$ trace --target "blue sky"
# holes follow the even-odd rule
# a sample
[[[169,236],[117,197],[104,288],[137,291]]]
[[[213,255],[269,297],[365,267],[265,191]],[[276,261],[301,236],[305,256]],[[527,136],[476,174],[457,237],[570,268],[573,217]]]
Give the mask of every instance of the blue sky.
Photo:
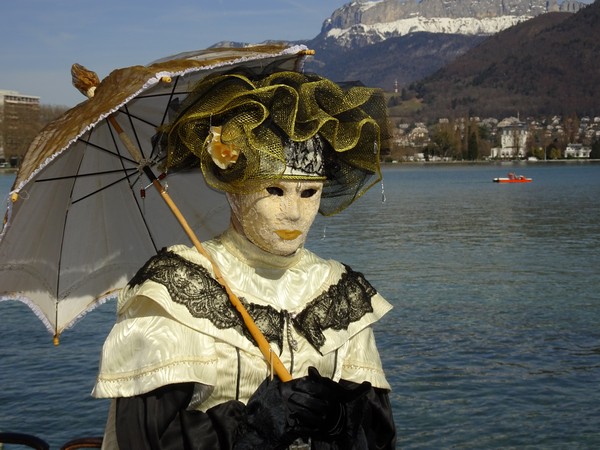
[[[73,106],[83,100],[83,96],[71,85],[70,66],[77,62],[96,72],[103,79],[112,69],[138,64],[146,64],[160,58],[185,51],[202,49],[223,40],[258,43],[270,39],[288,40],[311,39],[319,33],[323,22],[337,8],[350,0],[77,0],[15,0],[0,2],[0,88],[41,97],[42,104]]]
[[[0,3],[0,15],[2,22],[0,29],[0,89],[17,91],[23,94],[39,96],[42,104],[74,106],[85,98],[71,85],[70,68],[75,61],[95,71],[102,78],[115,68],[148,63],[163,57],[185,51],[205,48],[220,41],[226,40],[258,43],[268,39],[290,40],[311,39],[319,33],[323,22],[337,8],[344,4],[345,0],[144,0],[14,0]]]

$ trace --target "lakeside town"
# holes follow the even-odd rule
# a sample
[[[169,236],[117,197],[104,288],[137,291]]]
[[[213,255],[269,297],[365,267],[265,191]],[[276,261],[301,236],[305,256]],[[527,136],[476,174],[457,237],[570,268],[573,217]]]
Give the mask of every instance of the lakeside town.
[[[481,118],[476,116],[455,118],[440,118],[430,123],[409,120],[391,114],[392,132],[392,143],[390,152],[382,155],[382,161],[390,163],[413,162],[487,161],[502,160],[526,160],[530,161],[575,159],[579,160],[600,159],[600,116],[588,117],[550,115],[546,117],[531,117],[521,118],[518,114],[514,117],[496,118]],[[0,169],[13,170],[18,167],[29,145],[43,126],[64,112],[66,107],[42,105],[38,97],[7,90],[0,90]]]
[[[531,161],[571,159],[583,160],[600,158],[600,117],[582,117],[572,116],[564,117],[556,115],[540,118],[528,117],[523,119],[518,116],[498,119],[473,117],[456,119],[440,118],[435,123],[411,122],[392,117],[393,127],[392,149],[389,155],[383,155],[382,159],[387,162],[442,161],[527,160]]]

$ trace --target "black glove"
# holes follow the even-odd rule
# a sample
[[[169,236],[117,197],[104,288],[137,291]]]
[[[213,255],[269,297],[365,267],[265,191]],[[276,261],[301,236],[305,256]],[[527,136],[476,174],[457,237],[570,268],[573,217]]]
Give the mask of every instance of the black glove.
[[[246,406],[246,424],[239,429],[237,438],[233,446],[234,450],[275,449],[284,449],[300,436],[307,434],[309,430],[301,428],[292,418],[288,405],[289,384],[296,383],[299,379],[284,383],[277,378],[269,379],[264,380],[249,400]],[[288,385],[284,390],[283,385]]]
[[[316,368],[310,367],[307,376],[298,380],[292,388],[294,392],[289,397],[288,403],[293,417],[297,418],[303,425],[312,429],[310,436],[314,439],[329,442],[337,442],[340,448],[362,448],[362,445],[355,445],[365,440],[361,427],[366,398],[366,394],[370,391],[371,387],[370,383],[366,382],[345,387],[329,378],[321,377]]]
[[[306,438],[310,437],[318,440],[347,442],[356,439],[362,418],[363,398],[371,388],[369,383],[358,384],[349,389],[343,387],[329,378],[321,377],[316,369],[311,367],[308,376],[282,383],[279,379],[265,380],[250,399],[247,405],[247,429],[243,430],[234,447],[235,449],[268,448],[277,449],[286,447],[299,437]]]

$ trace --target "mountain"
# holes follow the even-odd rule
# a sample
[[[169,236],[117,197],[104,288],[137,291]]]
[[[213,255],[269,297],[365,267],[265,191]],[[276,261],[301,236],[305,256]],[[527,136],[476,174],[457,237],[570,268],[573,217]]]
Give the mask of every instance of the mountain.
[[[452,115],[476,114],[481,116],[538,115],[546,113],[561,114],[595,115],[600,114],[600,27],[600,2],[596,2],[574,14],[556,12],[542,15],[498,33],[482,42],[435,73],[414,85],[421,96],[425,105],[421,115],[431,118]]]
[[[420,0],[382,0],[378,1],[355,1],[338,8],[323,24],[321,33],[313,39],[304,42],[317,53],[307,63],[305,68],[336,80],[356,80],[391,91],[398,86],[402,87],[428,76],[479,44],[486,38],[514,25],[544,15],[549,11],[579,11],[585,4],[574,1],[564,1],[559,5],[556,0]]]
[[[486,37],[419,32],[403,36],[390,38],[378,43],[363,47],[348,49],[337,47],[323,47],[311,42],[306,43],[309,47],[316,50],[316,55],[308,59],[305,65],[306,70],[315,72],[334,80],[343,81],[358,80],[366,85],[380,87],[388,91],[404,86],[430,75],[483,41]]]
[[[479,115],[506,115],[577,111],[586,114],[599,109],[600,102],[597,95],[600,76],[597,59],[600,52],[599,2],[588,5],[575,1],[535,0],[380,0],[376,1],[354,1],[339,8],[324,22],[321,33],[313,39],[300,42],[315,50],[317,54],[307,60],[305,68],[338,81],[357,81],[389,91],[416,91],[422,106],[420,114],[425,118],[472,113]],[[238,43],[223,43],[230,46],[246,45]]]
[[[586,5],[580,2],[568,0],[558,4],[557,0],[419,0],[384,0],[370,1],[354,1],[344,5],[333,12],[330,18],[325,21],[320,34],[316,39],[329,45],[347,48],[353,48],[366,46],[391,38],[417,32],[472,35],[491,35],[544,13],[562,11],[575,12]]]

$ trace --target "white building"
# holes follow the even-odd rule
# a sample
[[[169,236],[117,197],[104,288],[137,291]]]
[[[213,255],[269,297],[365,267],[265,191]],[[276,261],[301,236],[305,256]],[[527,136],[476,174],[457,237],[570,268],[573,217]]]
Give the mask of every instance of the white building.
[[[492,158],[510,159],[515,158],[524,158],[526,154],[526,144],[528,136],[528,126],[517,118],[512,117],[505,119],[498,123],[498,128],[500,133],[501,147],[492,148],[491,153]]]
[[[591,153],[591,148],[583,146],[583,144],[579,144],[571,143],[566,148],[564,153],[564,157],[567,158],[571,157],[572,158],[589,158]]]
[[[18,125],[24,121],[27,123],[37,123],[39,119],[40,109],[40,97],[20,94],[19,92],[7,90],[0,90],[0,162],[13,158],[21,158],[25,152],[29,143],[33,137],[23,133],[22,128]]]

